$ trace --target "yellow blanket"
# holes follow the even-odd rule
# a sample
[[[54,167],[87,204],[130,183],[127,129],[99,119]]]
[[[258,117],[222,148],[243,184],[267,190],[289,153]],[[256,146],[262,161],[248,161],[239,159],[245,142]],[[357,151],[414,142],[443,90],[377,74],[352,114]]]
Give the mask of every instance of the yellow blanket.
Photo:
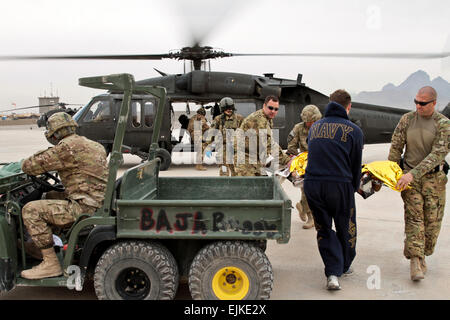
[[[291,163],[290,168],[290,172],[295,172],[299,176],[301,176],[305,174],[305,172],[307,164],[307,160],[308,152],[306,151],[299,154],[299,155],[295,157]]]
[[[362,169],[362,173],[369,172],[373,176],[384,183],[387,186],[393,190],[400,192],[402,190],[397,189],[396,185],[398,181],[403,174],[402,170],[396,162],[385,160],[387,161],[375,161],[368,164],[364,164]]]
[[[362,170],[362,174],[368,172],[374,177],[382,182],[387,186],[393,190],[401,192],[396,187],[397,182],[403,174],[403,172],[399,165],[395,162],[386,160],[387,161],[376,161],[363,165]],[[307,165],[307,161],[308,153],[309,152],[305,151],[296,156],[291,163],[290,168],[290,172],[295,172],[299,176],[304,176]]]

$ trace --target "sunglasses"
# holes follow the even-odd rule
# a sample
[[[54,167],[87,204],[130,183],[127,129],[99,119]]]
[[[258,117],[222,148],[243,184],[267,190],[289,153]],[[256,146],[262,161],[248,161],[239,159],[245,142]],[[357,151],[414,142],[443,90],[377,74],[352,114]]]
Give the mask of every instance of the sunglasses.
[[[279,109],[280,108],[276,108],[272,106],[268,106],[268,109],[272,111],[276,111],[276,113]]]
[[[420,106],[425,106],[430,103],[435,101],[434,99],[430,101],[426,102],[419,101],[415,99],[414,98],[414,102],[417,106],[418,103]]]

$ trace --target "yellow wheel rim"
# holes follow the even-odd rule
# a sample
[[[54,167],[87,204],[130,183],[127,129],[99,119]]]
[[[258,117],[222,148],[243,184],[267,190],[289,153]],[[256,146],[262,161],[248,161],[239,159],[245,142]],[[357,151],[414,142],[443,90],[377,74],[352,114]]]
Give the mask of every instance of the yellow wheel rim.
[[[212,283],[212,288],[214,293],[218,299],[223,300],[242,300],[247,294],[249,290],[250,286],[250,282],[246,274],[242,269],[236,267],[228,266],[217,271],[213,278]]]

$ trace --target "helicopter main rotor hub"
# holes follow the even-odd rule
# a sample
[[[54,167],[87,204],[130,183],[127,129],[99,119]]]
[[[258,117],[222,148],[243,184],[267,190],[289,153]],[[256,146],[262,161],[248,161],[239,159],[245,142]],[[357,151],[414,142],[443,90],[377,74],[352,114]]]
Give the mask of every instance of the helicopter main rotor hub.
[[[180,60],[191,60],[193,61],[220,58],[233,56],[231,53],[226,53],[222,51],[215,50],[209,46],[199,46],[197,45],[192,47],[185,47],[178,51],[169,53],[169,58]]]

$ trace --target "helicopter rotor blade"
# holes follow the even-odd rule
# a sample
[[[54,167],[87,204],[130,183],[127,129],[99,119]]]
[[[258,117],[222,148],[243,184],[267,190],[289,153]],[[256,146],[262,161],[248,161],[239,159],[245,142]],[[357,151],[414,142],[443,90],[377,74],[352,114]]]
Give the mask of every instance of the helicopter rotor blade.
[[[56,105],[63,106],[70,106],[68,105],[77,106],[84,106],[84,104],[75,104],[63,103],[59,103]]]
[[[72,55],[50,56],[41,56],[37,55],[29,56],[0,56],[0,60],[160,60],[166,58],[171,58],[170,54],[138,54],[134,55]]]
[[[324,57],[347,58],[382,58],[405,59],[437,59],[450,57],[450,52],[446,51],[439,53],[356,53],[224,53],[219,57],[236,56],[234,57],[257,56],[299,57]],[[0,60],[84,60],[158,60],[168,58],[185,59],[176,53],[170,53],[168,54],[147,54],[125,55],[73,55],[51,56],[0,56]]]
[[[450,56],[450,52],[442,52],[440,53],[230,53],[230,56],[273,56],[296,57],[326,57],[349,58],[382,58],[405,59],[434,59],[445,58]]]
[[[38,106],[40,105],[35,106],[31,106],[27,107],[16,108],[4,110],[0,110],[0,112],[6,112],[19,110],[23,110],[35,108],[42,107],[53,106],[56,104],[53,104],[49,105],[44,105]]]
[[[13,111],[30,109],[35,108],[44,107],[61,106],[75,105],[76,106],[81,106],[84,104],[76,104],[60,103],[57,103],[53,104],[40,105],[25,107],[9,109],[5,110],[0,110],[0,112],[6,112]]]

